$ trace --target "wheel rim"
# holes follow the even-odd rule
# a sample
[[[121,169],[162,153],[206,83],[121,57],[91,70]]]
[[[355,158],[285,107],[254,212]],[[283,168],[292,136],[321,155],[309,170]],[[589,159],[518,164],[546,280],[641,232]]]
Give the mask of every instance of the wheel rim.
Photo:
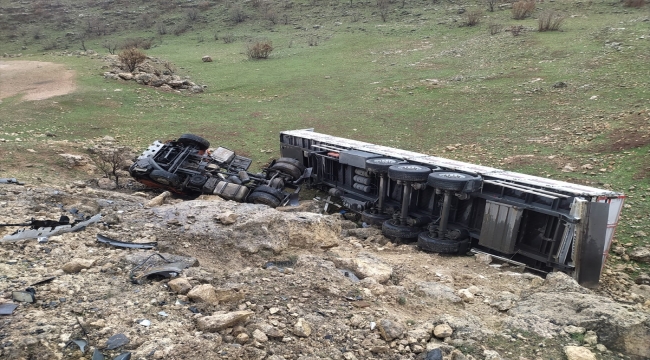
[[[437,176],[444,178],[451,179],[465,179],[466,177],[466,175],[457,173],[437,173]]]

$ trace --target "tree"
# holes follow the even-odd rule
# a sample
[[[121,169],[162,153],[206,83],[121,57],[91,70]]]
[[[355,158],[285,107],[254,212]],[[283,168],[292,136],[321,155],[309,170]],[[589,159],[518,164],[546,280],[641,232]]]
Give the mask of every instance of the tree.
[[[119,182],[120,174],[128,160],[132,157],[131,150],[127,147],[105,148],[107,147],[92,147],[88,151],[92,160],[99,170],[100,170],[110,179],[114,181],[117,187],[119,187]]]
[[[488,11],[493,12],[494,12],[495,5],[497,4],[498,0],[486,0],[488,7]]]
[[[111,55],[114,55],[116,50],[118,46],[116,41],[108,40],[107,40],[103,42],[102,46],[108,50]]]
[[[145,61],[147,57],[143,52],[136,48],[131,47],[121,51],[118,55],[118,59],[127,70],[132,73],[136,70],[137,66]]]

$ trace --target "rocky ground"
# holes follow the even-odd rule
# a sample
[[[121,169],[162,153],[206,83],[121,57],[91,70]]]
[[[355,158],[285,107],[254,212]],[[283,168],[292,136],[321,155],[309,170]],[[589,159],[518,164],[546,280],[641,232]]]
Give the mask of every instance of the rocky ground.
[[[86,215],[103,214],[102,221],[81,231],[52,237],[40,244],[36,239],[0,243],[0,304],[18,304],[12,314],[0,316],[0,359],[91,359],[95,348],[109,358],[128,352],[135,359],[381,359],[453,359],[650,359],[650,290],[647,275],[631,278],[624,268],[607,268],[600,290],[585,290],[561,272],[544,277],[498,264],[485,257],[447,257],[422,252],[412,245],[394,246],[375,229],[362,228],[338,215],[322,215],[313,211],[318,206],[309,200],[297,208],[275,210],[262,205],[239,204],[208,196],[193,200],[171,198],[150,203],[153,193],[120,192],[98,189],[80,181],[65,187],[0,185],[0,223],[21,222],[31,218],[56,219],[73,211]],[[97,234],[128,242],[158,242],[154,250],[120,249],[96,241]],[[157,266],[177,267],[178,275],[171,278],[145,275]],[[35,303],[13,301],[13,291],[35,290]],[[84,339],[88,343],[84,354],[71,340]],[[18,227],[0,227],[0,237],[15,231]],[[173,265],[155,256],[139,267],[151,254],[159,253]],[[621,245],[621,255],[631,252]]]

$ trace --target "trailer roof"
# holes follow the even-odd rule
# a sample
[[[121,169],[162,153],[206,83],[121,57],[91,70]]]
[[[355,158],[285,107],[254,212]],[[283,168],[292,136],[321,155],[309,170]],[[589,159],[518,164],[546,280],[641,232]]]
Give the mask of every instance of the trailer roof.
[[[458,161],[423,154],[344,138],[319,133],[306,129],[300,130],[281,131],[281,134],[314,140],[349,149],[353,149],[370,152],[389,157],[401,159],[460,171],[473,173],[497,179],[525,184],[568,193],[578,196],[595,196],[618,197],[623,194],[612,191],[556,180],[514,172]]]

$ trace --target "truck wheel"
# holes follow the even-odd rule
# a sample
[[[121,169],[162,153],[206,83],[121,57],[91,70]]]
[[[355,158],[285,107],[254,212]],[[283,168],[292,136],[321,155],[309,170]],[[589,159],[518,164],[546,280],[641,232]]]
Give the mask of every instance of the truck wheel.
[[[283,162],[276,162],[272,167],[271,165],[270,170],[274,170],[290,176],[291,176],[293,181],[294,181],[300,178],[303,172],[295,165]]]
[[[365,222],[369,225],[374,225],[381,226],[382,223],[389,219],[391,219],[391,215],[378,213],[376,214],[372,213],[368,211],[365,211],[361,213],[361,221]]]
[[[389,167],[388,171],[388,175],[390,179],[394,180],[409,181],[417,182],[426,181],[428,177],[432,170],[423,166],[412,164],[400,164]]]
[[[263,185],[256,187],[253,192],[261,192],[266,193],[273,196],[277,198],[281,201],[284,197],[284,194],[279,190],[275,188],[268,186],[264,185]]]
[[[181,179],[178,175],[165,171],[156,169],[149,174],[149,178],[155,182],[164,185],[173,187],[177,187],[181,183]]]
[[[423,232],[419,234],[417,244],[419,248],[425,251],[446,254],[466,253],[469,248],[469,239],[466,239],[458,241],[454,240],[442,239],[431,237],[429,232]]]
[[[434,172],[428,175],[427,183],[429,186],[443,190],[456,191],[462,191],[465,187],[468,182],[471,181],[481,180],[481,176],[474,176],[467,174],[456,172]]]
[[[177,142],[187,146],[193,146],[200,150],[207,150],[210,146],[210,142],[196,135],[192,134],[182,134],[177,140]]]
[[[293,158],[283,157],[276,160],[276,163],[285,163],[290,164],[295,166],[301,170],[301,174],[306,169],[302,162]]]
[[[422,232],[422,228],[405,225],[396,224],[396,220],[391,219],[383,222],[382,225],[382,232],[385,236],[393,238],[408,239],[415,239]]]
[[[275,208],[280,205],[281,202],[282,201],[275,196],[264,192],[259,191],[255,191],[249,195],[246,202],[257,204],[263,204],[268,206],[272,208]]]
[[[373,172],[380,173],[387,173],[389,168],[394,165],[403,164],[405,163],[405,161],[396,159],[388,158],[372,158],[366,160],[366,169]]]

